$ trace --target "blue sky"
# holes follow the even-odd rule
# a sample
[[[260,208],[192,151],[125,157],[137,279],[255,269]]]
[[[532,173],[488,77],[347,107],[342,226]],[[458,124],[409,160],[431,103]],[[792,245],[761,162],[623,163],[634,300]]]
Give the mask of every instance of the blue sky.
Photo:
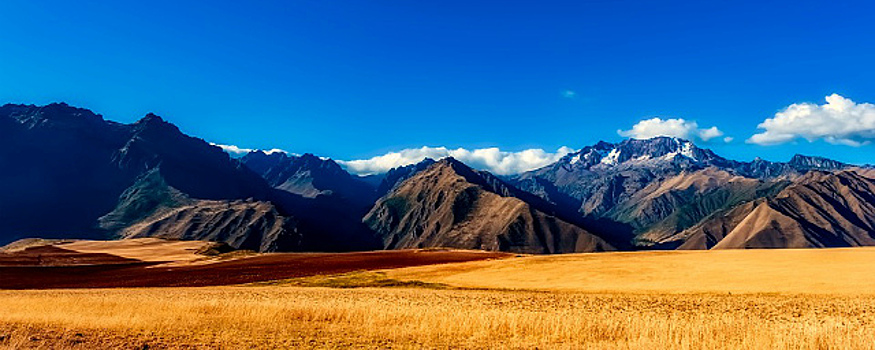
[[[700,129],[716,126],[723,135],[702,144],[729,158],[786,160],[794,153],[817,154],[855,163],[875,163],[868,140],[875,137],[875,127],[867,124],[870,112],[865,102],[875,102],[875,24],[872,20],[873,3],[861,1],[570,1],[542,2],[470,1],[214,1],[209,6],[175,1],[126,2],[5,0],[0,5],[0,102],[45,104],[57,100],[91,109],[114,121],[131,122],[151,111],[163,116],[187,132],[213,142],[249,148],[279,148],[298,153],[308,152],[343,160],[370,158],[393,151],[424,146],[473,149],[495,147],[510,152],[533,148],[554,152],[562,146],[579,148],[599,140],[620,141],[637,122],[655,117],[696,122]],[[849,115],[811,112],[803,117],[825,125],[859,122],[867,125],[803,133],[797,125],[776,125],[768,146],[745,142],[760,131],[756,126],[794,103],[826,103],[824,98],[834,93],[859,103]]]

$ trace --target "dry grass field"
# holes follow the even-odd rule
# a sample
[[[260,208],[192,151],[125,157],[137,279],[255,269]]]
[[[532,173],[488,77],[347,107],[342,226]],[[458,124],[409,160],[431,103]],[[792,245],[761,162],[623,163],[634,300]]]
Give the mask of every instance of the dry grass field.
[[[875,247],[824,249],[731,250],[627,252],[529,256],[524,258],[405,268],[388,272],[389,277],[402,280],[415,280],[471,288],[489,288],[616,293],[788,293],[843,295],[875,294]]]
[[[26,291],[0,292],[2,346],[8,348],[278,348],[536,348],[654,349],[872,349],[875,332],[875,299],[858,297],[694,294],[687,295],[629,294],[596,294],[557,292],[415,289],[405,288],[369,288],[353,289],[282,287],[270,286],[111,290]]]
[[[525,257],[491,261],[449,264],[333,276],[319,276],[242,286],[182,288],[97,289],[0,291],[0,348],[138,348],[514,348],[605,349],[875,349],[875,290],[871,286],[875,249],[701,252],[617,253]]]

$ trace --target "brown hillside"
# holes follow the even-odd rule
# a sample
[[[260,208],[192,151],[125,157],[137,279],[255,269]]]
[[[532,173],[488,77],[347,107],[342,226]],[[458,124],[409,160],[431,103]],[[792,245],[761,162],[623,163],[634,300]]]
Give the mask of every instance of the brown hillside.
[[[267,202],[251,201],[198,201],[192,204],[157,214],[124,230],[121,235],[126,238],[137,238],[154,237],[167,239],[202,240],[227,243],[235,248],[262,251],[276,251],[278,246],[283,244],[282,240],[294,239],[294,232],[288,232],[288,227],[293,227],[288,218],[282,216],[273,205]]]
[[[693,249],[716,248],[791,248],[864,246],[875,245],[875,180],[861,175],[853,171],[844,171],[833,173],[816,171],[805,175],[773,197],[748,203],[731,210],[727,214],[712,218],[683,233],[687,239],[682,248]]]
[[[559,253],[613,250],[611,245],[580,227],[537,209],[530,203],[516,196],[516,191],[490,175],[478,172],[453,159],[449,158],[441,161],[405,181],[388,194],[380,199],[364,219],[365,223],[381,235],[386,249],[446,247],[527,253]]]

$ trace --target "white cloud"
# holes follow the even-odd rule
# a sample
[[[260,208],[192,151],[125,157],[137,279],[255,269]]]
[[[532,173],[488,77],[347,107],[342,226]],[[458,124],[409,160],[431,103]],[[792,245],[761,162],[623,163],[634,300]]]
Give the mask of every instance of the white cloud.
[[[629,137],[637,139],[647,139],[660,136],[676,137],[686,139],[698,139],[706,142],[714,138],[720,137],[725,134],[715,126],[709,128],[701,129],[695,121],[688,121],[680,118],[670,119],[663,119],[657,117],[649,119],[643,120],[634,125],[631,130],[617,130],[618,134],[624,137]],[[731,138],[725,138],[724,142],[730,142]]]
[[[562,96],[566,98],[575,98],[577,94],[576,93],[575,91],[569,90],[565,90],[562,92]]]
[[[462,148],[454,149],[448,149],[444,147],[426,147],[406,149],[367,159],[344,161],[337,161],[351,172],[362,175],[383,173],[393,168],[418,163],[426,158],[439,159],[451,156],[472,167],[485,170],[501,175],[514,174],[539,168],[557,161],[563,156],[575,150],[562,146],[554,154],[540,149],[529,149],[517,152],[502,151],[498,148],[486,148],[470,150]]]
[[[840,144],[852,146],[859,146],[870,143],[875,137],[875,105],[868,103],[862,103],[858,104],[851,100],[836,94],[825,97],[826,104],[820,105],[813,103],[799,103],[791,105],[771,118],[767,119],[757,126],[764,131],[750,137],[746,142],[762,145],[770,145],[788,142],[798,138],[803,138],[811,142],[821,139],[832,144]]]
[[[209,144],[211,145],[219,147],[224,151],[232,155],[237,156],[241,156],[256,150],[257,149],[241,148],[235,145],[227,145],[212,143]],[[286,151],[281,149],[276,149],[265,150],[261,150],[268,154],[279,153],[283,153],[290,154]]]

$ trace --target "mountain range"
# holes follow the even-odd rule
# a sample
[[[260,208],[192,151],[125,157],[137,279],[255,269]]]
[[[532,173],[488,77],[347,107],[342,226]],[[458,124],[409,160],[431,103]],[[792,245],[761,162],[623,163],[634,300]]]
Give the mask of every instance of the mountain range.
[[[680,138],[629,139],[618,143],[600,142],[567,155],[546,167],[511,176],[498,176],[472,168],[455,159],[427,160],[368,177],[352,175],[335,161],[310,154],[295,155],[254,151],[238,159],[205,141],[188,135],[153,113],[132,124],[113,123],[88,110],[57,103],[44,106],[10,104],[0,107],[0,138],[7,143],[0,152],[0,245],[25,237],[114,239],[150,237],[220,241],[240,249],[263,251],[342,251],[442,247],[530,253],[558,253],[650,249],[795,248],[875,245],[875,170],[823,158],[797,155],[787,162],[729,160]]]

